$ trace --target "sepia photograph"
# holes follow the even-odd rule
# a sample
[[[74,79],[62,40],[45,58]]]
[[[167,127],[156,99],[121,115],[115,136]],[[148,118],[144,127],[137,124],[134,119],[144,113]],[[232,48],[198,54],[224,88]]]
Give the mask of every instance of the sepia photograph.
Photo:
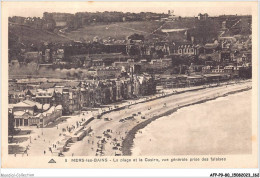
[[[2,107],[2,154],[7,167],[15,167],[23,164],[23,160],[37,160],[42,159],[45,165],[53,165],[60,160],[60,165],[75,162],[92,162],[106,164],[115,164],[115,158],[122,162],[134,164],[132,158],[143,158],[143,164],[155,164],[163,162],[159,157],[168,157],[170,162],[185,162],[186,155],[191,165],[199,157],[199,161],[217,162],[217,166],[228,160],[225,156],[238,157],[242,155],[251,156],[248,161],[257,167],[257,97],[257,71],[257,9],[252,7],[257,3],[249,2],[157,2],[49,2],[41,4],[34,2],[3,3],[4,15],[2,21],[3,32],[7,34],[3,40],[7,46],[5,46],[2,59],[6,76],[2,75],[6,86],[5,98]],[[40,167],[41,163],[32,161],[31,166]],[[241,168],[247,166],[240,161]]]

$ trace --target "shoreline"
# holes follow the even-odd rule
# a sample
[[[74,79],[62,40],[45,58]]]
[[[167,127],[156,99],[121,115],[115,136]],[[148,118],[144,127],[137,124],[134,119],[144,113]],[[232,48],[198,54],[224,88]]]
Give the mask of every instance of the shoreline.
[[[245,81],[238,84],[234,83],[209,86],[201,86],[190,88],[181,89],[176,91],[169,90],[155,96],[145,97],[137,101],[130,101],[117,105],[112,109],[107,108],[99,114],[101,118],[97,119],[94,115],[90,113],[84,116],[80,115],[72,116],[76,119],[71,119],[70,122],[59,125],[59,131],[57,127],[49,128],[53,133],[48,135],[46,131],[43,137],[39,129],[34,132],[41,136],[41,138],[35,137],[38,140],[34,140],[35,134],[32,136],[34,144],[36,142],[43,146],[40,152],[38,146],[34,146],[30,148],[29,155],[41,154],[43,151],[48,149],[46,142],[52,143],[56,142],[52,135],[57,133],[57,139],[60,133],[63,133],[61,129],[66,127],[66,125],[73,125],[75,120],[81,121],[82,117],[86,119],[80,127],[90,127],[93,131],[90,136],[86,136],[77,140],[79,141],[70,143],[68,147],[65,145],[68,150],[64,150],[63,153],[67,156],[71,155],[80,156],[107,156],[120,155],[124,156],[131,155],[134,142],[135,134],[141,129],[145,127],[153,121],[161,117],[174,113],[180,108],[201,103],[235,93],[251,89],[251,81]],[[103,155],[95,150],[100,150],[98,143],[104,138],[109,144],[104,143],[103,146],[106,146],[106,150],[103,150]],[[135,114],[140,111],[143,111],[133,120],[122,123],[119,120]],[[113,130],[113,133],[109,133],[111,140],[104,135],[104,131],[108,129]],[[119,141],[117,146],[118,150],[114,148],[115,143],[112,139],[116,139]],[[107,117],[112,119],[109,123],[103,119]],[[78,133],[82,129],[77,128],[74,133]],[[79,137],[72,132],[73,137]],[[46,155],[51,155],[51,152],[47,152]],[[141,115],[146,117],[146,119],[142,119]],[[162,107],[163,103],[167,103],[168,104]],[[30,144],[28,139],[26,143]],[[131,108],[127,107],[131,105]],[[82,148],[87,148],[83,150]]]
[[[135,126],[127,133],[125,138],[122,143],[122,156],[131,156],[132,154],[133,143],[135,138],[136,133],[140,130],[144,128],[152,122],[162,117],[167,116],[173,113],[182,108],[187,107],[193,105],[204,103],[208,101],[214,100],[221,97],[226,97],[226,96],[242,92],[247,91],[252,89],[252,87],[248,87],[246,88],[228,92],[224,94],[210,98],[204,99],[187,104],[173,108],[167,111],[156,116],[154,116],[145,121],[140,123]]]
[[[152,98],[144,101],[141,101],[130,104],[113,109],[106,111],[103,112],[99,115],[102,116],[109,113],[116,111],[119,111],[125,109],[126,107],[133,106],[138,104],[145,103],[152,101],[153,101],[164,98],[174,95],[182,94],[187,92],[191,92],[203,90],[209,88],[214,88],[219,87],[225,84],[225,83],[226,82],[224,82],[219,85],[204,86],[202,85],[198,86],[194,86],[194,88],[189,88],[186,90],[178,91],[170,93],[164,94],[166,95],[157,96],[156,98]],[[226,84],[227,85],[232,85],[232,83],[230,84]],[[240,83],[244,83],[242,82],[240,81]],[[141,99],[143,98],[138,98]]]

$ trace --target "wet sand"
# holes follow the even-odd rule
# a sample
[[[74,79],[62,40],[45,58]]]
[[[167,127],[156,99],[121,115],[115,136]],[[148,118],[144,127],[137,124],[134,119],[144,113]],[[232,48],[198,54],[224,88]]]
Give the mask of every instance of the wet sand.
[[[159,156],[182,155],[217,155],[250,154],[252,150],[252,144],[251,140],[252,134],[251,102],[252,90],[251,90],[229,95],[213,100],[183,108],[169,115],[167,115],[150,123],[150,124],[136,132],[131,151],[131,155],[136,156]]]

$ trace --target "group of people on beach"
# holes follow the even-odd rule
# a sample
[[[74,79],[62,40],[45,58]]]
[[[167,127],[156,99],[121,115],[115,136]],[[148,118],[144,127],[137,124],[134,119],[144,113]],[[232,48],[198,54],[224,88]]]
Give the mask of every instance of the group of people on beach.
[[[69,126],[68,124],[66,128],[62,128],[62,132],[68,132],[70,133],[77,128],[82,125],[82,123],[87,119],[83,118],[82,117],[81,121],[76,121],[75,125],[74,125]],[[55,150],[57,147],[57,145],[56,144],[52,144],[52,148],[50,145],[49,150],[52,154],[54,148]],[[44,149],[44,154],[45,156],[46,152]],[[59,136],[63,135],[61,133],[60,132]],[[57,128],[58,130],[58,126],[57,124]],[[57,143],[59,144],[59,140]],[[84,113],[83,114],[84,116]]]

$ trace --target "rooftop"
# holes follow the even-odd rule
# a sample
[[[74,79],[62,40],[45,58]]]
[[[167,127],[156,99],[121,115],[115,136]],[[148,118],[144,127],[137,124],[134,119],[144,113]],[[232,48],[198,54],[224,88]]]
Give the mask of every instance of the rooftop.
[[[218,44],[214,43],[208,43],[204,45],[204,48],[207,49],[213,49],[218,47]]]
[[[54,88],[56,84],[54,83],[42,83],[39,88],[43,89]]]

